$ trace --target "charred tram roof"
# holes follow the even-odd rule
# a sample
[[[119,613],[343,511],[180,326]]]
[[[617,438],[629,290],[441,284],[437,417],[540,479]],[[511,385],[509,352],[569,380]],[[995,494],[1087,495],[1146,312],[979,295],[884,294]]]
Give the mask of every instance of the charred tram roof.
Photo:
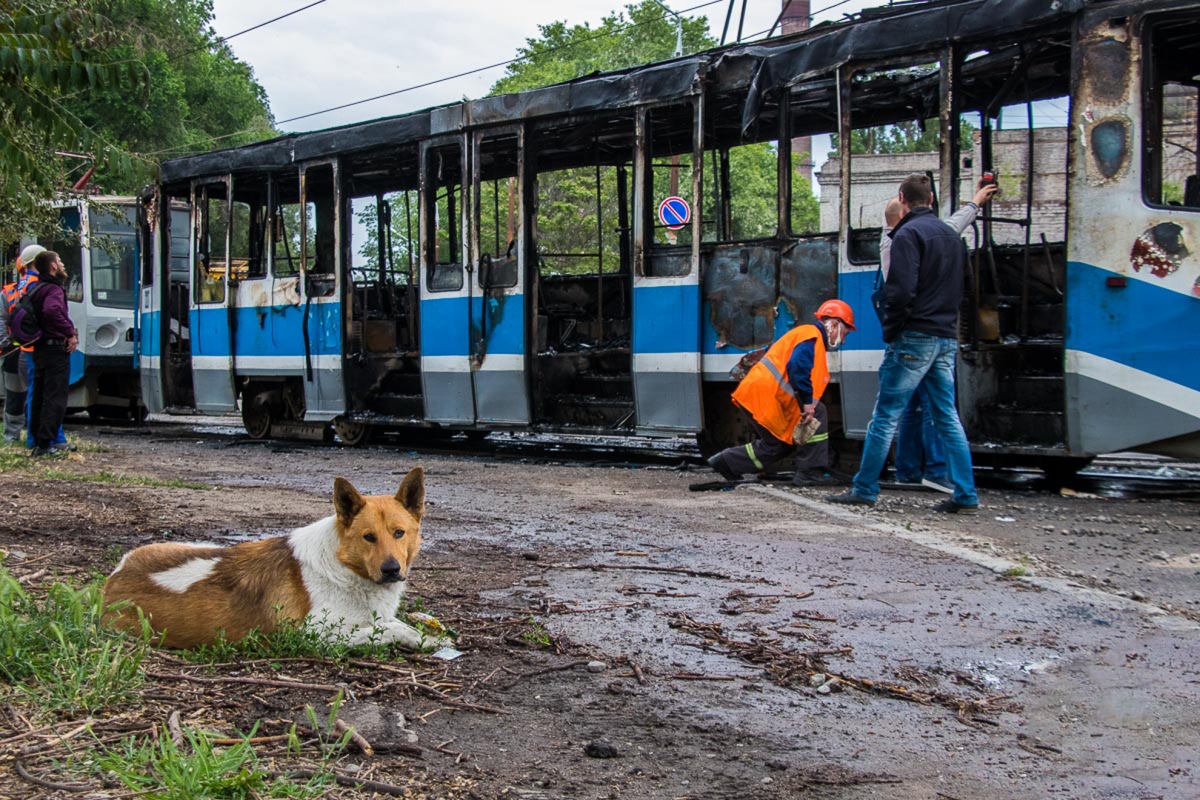
[[[637,106],[687,100],[701,88],[719,111],[708,133],[717,144],[775,138],[775,127],[760,124],[776,110],[780,92],[792,91],[793,136],[837,130],[835,69],[850,62],[868,67],[927,54],[933,63],[942,48],[954,44],[966,56],[974,46],[989,52],[965,62],[960,79],[962,111],[984,108],[1003,85],[1024,48],[1042,46],[1026,72],[1031,100],[1059,95],[1070,70],[1070,19],[1084,9],[1104,8],[1116,16],[1151,6],[1174,7],[1180,0],[1104,2],[1089,0],[921,0],[885,8],[867,9],[850,21],[820,24],[804,32],[758,44],[720,48],[677,59],[616,72],[597,74],[534,90],[479,99],[314,132],[290,134],[260,143],[164,161],[160,179],[167,187],[210,176],[285,167],[330,156],[355,156],[362,165],[385,166],[384,149],[406,142],[522,120],[559,118],[567,124],[544,126],[547,150],[557,150],[565,161],[574,148],[594,154],[597,140],[591,135],[569,135],[574,124],[594,133],[598,113],[624,115]],[[855,125],[936,116],[939,105],[937,75],[882,73],[855,103]]]

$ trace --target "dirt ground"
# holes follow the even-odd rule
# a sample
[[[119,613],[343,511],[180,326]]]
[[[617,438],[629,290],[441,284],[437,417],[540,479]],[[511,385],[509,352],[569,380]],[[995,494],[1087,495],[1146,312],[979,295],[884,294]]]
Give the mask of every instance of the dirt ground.
[[[1028,488],[983,490],[984,512],[973,518],[935,517],[928,509],[940,495],[889,491],[876,509],[857,514],[822,503],[823,491],[770,485],[691,494],[687,485],[709,476],[667,467],[607,467],[570,462],[421,453],[395,444],[362,448],[248,441],[232,427],[160,420],[142,429],[73,428],[91,446],[56,467],[83,475],[105,472],[198,482],[212,489],[166,488],[55,480],[25,480],[0,506],[0,544],[9,570],[32,586],[109,570],[127,549],[152,541],[227,541],[281,533],[329,513],[333,478],[344,475],[366,493],[392,492],[412,465],[426,468],[429,506],[424,549],[410,580],[410,596],[460,633],[461,658],[444,662],[421,656],[394,664],[240,663],[197,671],[167,652],[154,659],[143,707],[124,709],[120,719],[162,724],[173,711],[204,730],[274,732],[343,687],[353,696],[340,712],[376,749],[374,757],[350,751],[337,762],[340,774],[378,782],[380,790],[341,788],[339,796],[512,798],[934,798],[938,799],[1200,798],[1200,537],[1194,501],[1109,498]],[[2,748],[22,728],[8,715],[0,715],[0,797],[119,797],[123,789],[56,792],[19,778]],[[261,683],[222,683],[211,679],[248,677]],[[300,680],[307,688],[266,684]]]

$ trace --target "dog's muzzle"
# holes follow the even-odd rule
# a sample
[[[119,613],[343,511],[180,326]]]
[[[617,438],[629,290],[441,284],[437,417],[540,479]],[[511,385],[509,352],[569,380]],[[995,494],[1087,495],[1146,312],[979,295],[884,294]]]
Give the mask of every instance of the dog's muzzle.
[[[381,565],[381,576],[377,583],[383,584],[387,584],[399,582],[405,580],[402,574],[400,565],[396,559],[390,559]]]

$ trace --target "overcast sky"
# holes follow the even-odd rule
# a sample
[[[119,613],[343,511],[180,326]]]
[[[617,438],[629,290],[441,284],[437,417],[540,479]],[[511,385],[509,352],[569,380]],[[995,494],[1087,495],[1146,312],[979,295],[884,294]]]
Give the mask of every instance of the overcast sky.
[[[596,26],[603,16],[624,5],[620,0],[461,0],[432,3],[390,0],[329,0],[228,42],[238,56],[251,65],[267,91],[275,117],[279,121],[434,80],[513,58],[527,39],[538,36],[538,25],[558,20]],[[279,125],[289,131],[312,130],[412,111],[469,97],[482,97],[504,73],[503,66],[476,74],[347,109]],[[219,35],[228,36],[305,5],[312,0],[215,0],[215,27]],[[780,0],[748,0],[744,29],[747,36],[770,28],[781,8]],[[722,0],[686,15],[706,15],[717,40],[730,3]],[[840,19],[845,12],[886,4],[886,0],[851,0],[815,17],[818,21]],[[666,4],[679,11],[699,5],[706,0],[675,0]],[[812,0],[814,12],[833,4],[838,0]],[[731,27],[731,40],[737,28],[738,1]]]
[[[268,94],[279,128],[288,131],[314,130],[418,110],[463,99],[482,97],[504,73],[503,66],[352,107],[289,122],[292,118],[432,81],[514,58],[527,39],[538,36],[538,25],[558,20],[595,27],[605,15],[625,6],[623,0],[460,0],[434,3],[392,0],[325,0],[318,5],[230,40],[235,54],[251,65]],[[306,5],[312,0],[215,0],[215,29],[220,36],[229,36]],[[782,0],[747,0],[744,33],[746,38],[769,30],[779,13]],[[719,39],[730,2],[722,0],[688,13],[707,0],[674,0],[666,5],[689,16],[706,16],[714,38]],[[842,19],[846,13],[887,4],[887,0],[811,0],[816,22]],[[827,135],[813,140],[814,163],[822,165],[830,149]],[[1039,111],[1038,124],[1062,124],[1058,111]],[[729,39],[734,39],[741,3],[737,1]]]

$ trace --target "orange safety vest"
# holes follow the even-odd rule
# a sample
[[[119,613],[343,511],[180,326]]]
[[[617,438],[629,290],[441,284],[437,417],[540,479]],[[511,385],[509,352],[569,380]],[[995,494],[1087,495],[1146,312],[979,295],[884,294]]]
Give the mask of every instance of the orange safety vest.
[[[829,382],[829,377],[824,340],[820,330],[813,324],[805,324],[792,329],[773,344],[759,362],[753,366],[732,395],[734,403],[751,414],[755,421],[779,439],[789,444],[793,443],[793,430],[802,417],[802,410],[787,376],[787,364],[796,346],[804,341],[815,340],[814,362],[811,373],[814,403],[821,398]]]
[[[38,275],[28,275],[25,285],[18,289],[18,281],[4,285],[2,291],[6,311],[10,317],[13,310],[16,304],[28,289],[29,285],[39,280]],[[33,352],[33,346],[21,346],[20,349],[26,352]]]

